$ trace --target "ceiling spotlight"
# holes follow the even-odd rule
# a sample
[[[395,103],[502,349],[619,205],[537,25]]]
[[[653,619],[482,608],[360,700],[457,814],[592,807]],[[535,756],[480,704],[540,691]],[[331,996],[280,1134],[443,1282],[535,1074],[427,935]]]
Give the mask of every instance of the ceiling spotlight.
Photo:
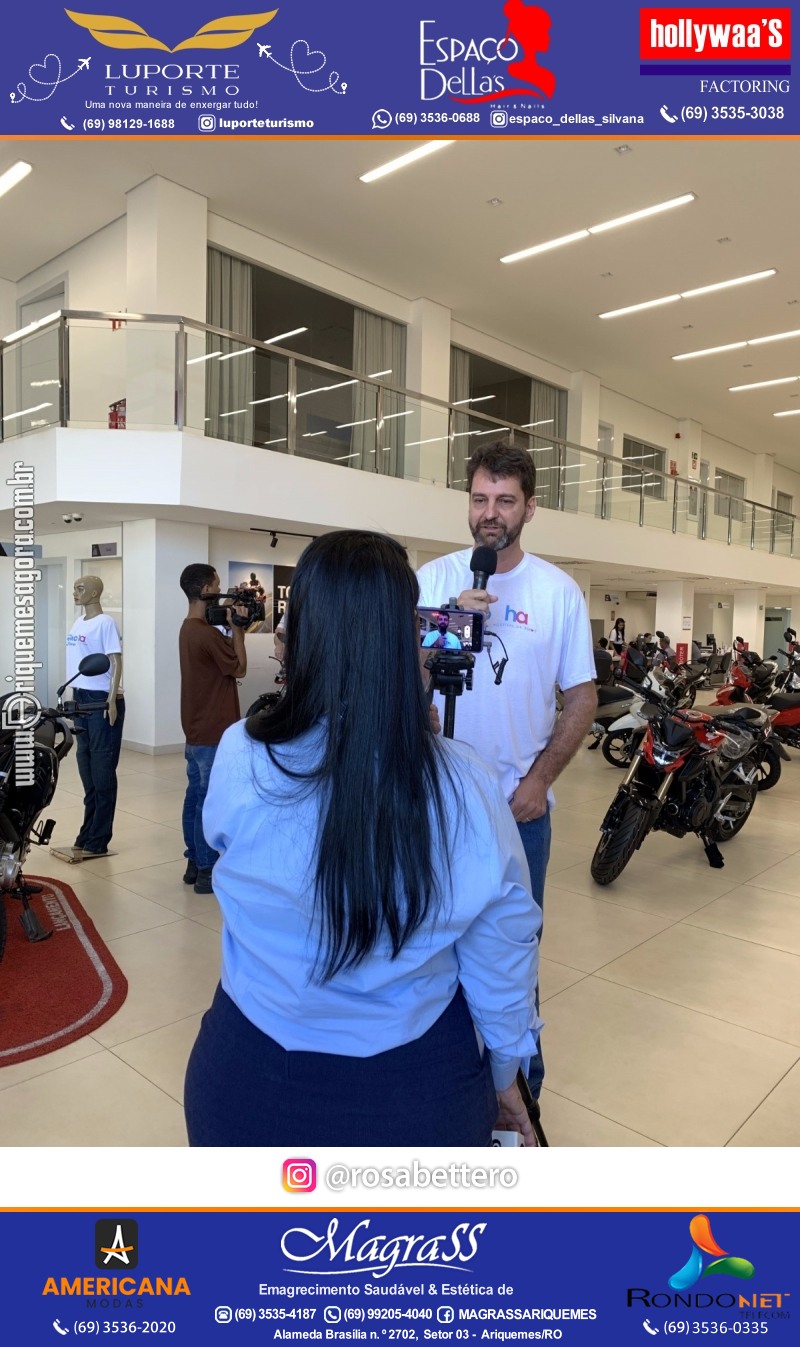
[[[496,197],[492,197],[494,198],[488,199],[487,204],[494,207],[504,204],[503,200]]]
[[[270,548],[276,548],[278,544],[278,536],[276,532],[272,532],[271,535]]]
[[[623,144],[615,148],[615,152],[622,155],[632,152],[633,147],[627,144]]]

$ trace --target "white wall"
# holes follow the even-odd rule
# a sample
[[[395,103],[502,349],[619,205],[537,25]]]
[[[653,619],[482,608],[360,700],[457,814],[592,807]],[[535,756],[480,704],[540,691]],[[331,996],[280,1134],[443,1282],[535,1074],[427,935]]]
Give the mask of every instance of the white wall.
[[[625,591],[617,589],[612,592],[619,594],[619,603],[605,603],[604,594],[609,591],[603,588],[591,586],[589,608],[590,618],[602,620],[604,627],[603,636],[608,636],[617,617],[625,620],[626,637],[630,639],[647,632],[653,633],[655,625],[655,616],[656,598],[631,600],[626,598]]]

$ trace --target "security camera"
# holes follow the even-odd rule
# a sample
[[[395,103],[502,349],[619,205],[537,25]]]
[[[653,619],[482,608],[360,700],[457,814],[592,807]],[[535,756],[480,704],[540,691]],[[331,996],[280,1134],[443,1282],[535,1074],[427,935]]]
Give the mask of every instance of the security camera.
[[[81,513],[72,513],[72,522],[81,522],[83,517]]]
[[[71,524],[72,520],[72,514],[63,514],[62,519],[65,524]]]

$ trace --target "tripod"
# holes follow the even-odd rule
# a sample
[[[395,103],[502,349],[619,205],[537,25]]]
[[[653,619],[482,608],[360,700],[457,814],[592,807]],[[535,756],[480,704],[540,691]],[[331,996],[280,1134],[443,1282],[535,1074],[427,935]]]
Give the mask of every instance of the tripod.
[[[431,674],[430,692],[441,692],[445,700],[443,735],[451,740],[454,736],[456,699],[463,694],[464,688],[471,691],[475,658],[473,654],[462,650],[434,650],[424,664]],[[542,1127],[538,1100],[533,1098],[524,1072],[520,1069],[517,1075],[516,1082],[531,1123],[539,1147],[549,1145]]]

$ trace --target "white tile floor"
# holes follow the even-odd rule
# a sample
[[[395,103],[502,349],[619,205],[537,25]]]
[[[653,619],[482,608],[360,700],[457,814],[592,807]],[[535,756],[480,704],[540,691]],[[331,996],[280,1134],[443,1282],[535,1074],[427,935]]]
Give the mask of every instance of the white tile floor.
[[[615,885],[600,890],[588,874],[599,821],[622,776],[596,753],[581,750],[558,785],[543,944],[542,990],[547,1076],[542,1112],[552,1146],[800,1145],[800,759],[786,765],[778,787],[760,797],[747,829],[726,848],[726,869],[709,870],[698,840],[651,836]],[[198,897],[184,885],[180,816],[185,778],[182,755],[153,758],[125,751],[119,768],[120,790],[112,858],[69,868],[44,851],[34,855],[29,872],[51,874],[72,885],[129,979],[130,993],[121,1011],[92,1035],[55,1053],[0,1070],[0,1145],[185,1145],[181,1100],[184,1063],[217,980],[219,915],[213,897]],[[74,756],[65,766],[52,814],[57,820],[55,844],[72,844],[82,814],[81,791]]]

